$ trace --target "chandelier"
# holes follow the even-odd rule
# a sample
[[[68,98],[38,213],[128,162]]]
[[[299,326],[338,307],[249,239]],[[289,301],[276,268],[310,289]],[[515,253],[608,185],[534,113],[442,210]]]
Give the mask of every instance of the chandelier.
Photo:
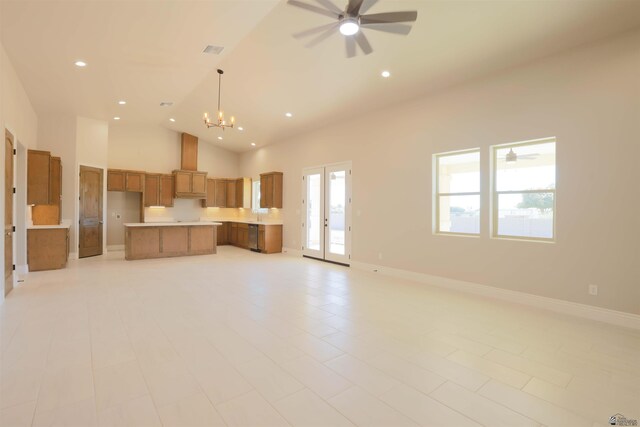
[[[221,77],[223,73],[224,73],[222,69],[217,69],[217,73],[219,74],[218,107],[218,112],[215,121],[212,121],[206,112],[204,114],[204,122],[207,128],[216,127],[220,128],[224,131],[225,128],[233,128],[235,121],[234,117],[232,116],[229,124],[225,121],[223,112],[220,107],[221,91]]]

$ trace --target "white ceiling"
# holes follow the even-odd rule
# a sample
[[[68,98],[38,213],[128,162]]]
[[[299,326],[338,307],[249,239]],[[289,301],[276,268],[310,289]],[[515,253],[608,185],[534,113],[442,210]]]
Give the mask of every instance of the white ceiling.
[[[369,13],[399,10],[418,10],[418,20],[408,37],[364,30],[375,51],[370,55],[346,59],[343,37],[338,33],[311,49],[304,48],[304,42],[293,38],[290,34],[330,22],[328,18],[286,5],[285,0],[177,1],[2,1],[2,42],[39,114],[58,111],[107,120],[115,126],[130,122],[151,123],[190,133],[219,146],[236,151],[251,150],[250,141],[261,146],[371,110],[428,93],[482,75],[547,56],[560,51],[640,27],[640,0],[519,0],[379,1]],[[217,67],[223,68],[222,106],[227,116],[234,115],[245,131],[206,129],[201,121],[204,110],[214,115],[217,101]],[[206,44],[224,45],[226,50],[219,57],[200,53]],[[84,59],[90,65],[82,70],[72,65],[76,59]],[[160,108],[159,101],[175,101],[173,108]],[[385,80],[379,76],[383,69],[391,70],[392,77]],[[127,99],[127,106],[117,106],[118,99]],[[288,110],[295,115],[290,119],[283,116]],[[123,118],[119,123],[111,120],[117,115]]]

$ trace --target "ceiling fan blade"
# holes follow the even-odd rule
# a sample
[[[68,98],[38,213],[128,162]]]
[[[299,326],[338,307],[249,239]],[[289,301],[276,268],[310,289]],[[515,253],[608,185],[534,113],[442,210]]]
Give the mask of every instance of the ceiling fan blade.
[[[380,0],[364,0],[362,3],[362,4],[359,11],[360,14],[364,14]]]
[[[366,55],[371,54],[373,50],[366,37],[362,32],[359,32],[354,35],[355,40],[358,44],[364,53]]]
[[[353,58],[356,54],[356,42],[354,38],[352,37],[345,37],[346,47],[346,54],[348,58]]]
[[[309,48],[313,47],[319,43],[326,39],[333,34],[337,33],[336,32],[334,28],[337,24],[334,24],[316,37],[309,41],[305,46],[305,47]]]
[[[363,0],[349,0],[349,2],[346,9],[347,14],[354,17],[359,15]]]
[[[311,29],[296,33],[293,34],[293,37],[297,39],[303,38],[312,35],[322,32],[329,29],[333,29],[338,27],[339,23],[335,23],[327,24],[322,26],[316,27]]]
[[[296,0],[287,0],[287,4],[294,6],[313,12],[326,16],[337,19],[339,15],[329,10],[328,10]]]
[[[408,22],[412,22],[416,21],[417,17],[417,11],[402,11],[400,12],[393,12],[374,14],[364,15],[360,17],[360,24],[382,24],[387,23]]]
[[[336,15],[340,15],[344,12],[330,0],[314,0],[318,3],[322,5],[326,9],[336,14]]]
[[[397,34],[408,35],[413,27],[411,25],[396,23],[389,23],[387,24],[365,24],[360,26],[363,28],[370,29],[372,30],[390,33]]]

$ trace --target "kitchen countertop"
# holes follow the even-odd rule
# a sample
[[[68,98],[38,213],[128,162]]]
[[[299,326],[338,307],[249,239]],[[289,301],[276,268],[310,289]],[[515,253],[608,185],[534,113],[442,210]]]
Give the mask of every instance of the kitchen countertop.
[[[27,229],[60,229],[69,228],[70,226],[70,221],[66,220],[63,220],[60,224],[50,225],[31,225],[27,226]]]
[[[230,219],[219,219],[214,221],[223,222],[227,222],[244,223],[248,224],[265,225],[283,225],[283,222],[263,221],[248,220]]]
[[[127,227],[150,227],[163,226],[161,227],[168,226],[214,226],[223,225],[219,222],[209,221],[195,221],[191,222],[158,222],[136,223],[125,223],[124,226]]]

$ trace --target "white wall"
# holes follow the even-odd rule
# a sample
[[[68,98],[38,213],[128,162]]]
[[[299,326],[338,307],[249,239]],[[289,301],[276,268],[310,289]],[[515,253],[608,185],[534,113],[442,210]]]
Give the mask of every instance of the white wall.
[[[250,176],[275,169],[284,172],[284,246],[301,249],[301,172],[303,167],[348,160],[353,161],[353,261],[362,262],[463,280],[539,295],[640,314],[640,200],[637,196],[640,179],[640,32],[575,50],[428,97],[385,108],[242,155],[241,175]],[[557,240],[554,244],[493,239],[489,238],[489,179],[486,173],[482,183],[482,235],[478,238],[432,235],[432,154],[440,152],[481,146],[483,171],[488,171],[490,145],[553,136],[557,137]],[[586,294],[589,283],[600,285],[598,297]]]
[[[4,135],[4,130],[8,129],[14,136],[14,146],[18,151],[20,158],[16,160],[15,165],[14,183],[17,189],[17,196],[14,200],[14,222],[16,229],[14,236],[14,263],[19,266],[26,265],[26,204],[17,202],[26,200],[26,174],[25,161],[26,149],[37,147],[38,117],[2,45],[0,43],[0,130]],[[0,164],[5,165],[4,148],[0,154]],[[0,211],[4,212],[4,197],[0,197]],[[0,177],[0,188],[4,188],[4,172]],[[4,245],[0,245],[0,257],[4,260]],[[0,271],[4,278],[4,263],[1,264]],[[4,300],[4,292],[0,292],[0,301]]]

